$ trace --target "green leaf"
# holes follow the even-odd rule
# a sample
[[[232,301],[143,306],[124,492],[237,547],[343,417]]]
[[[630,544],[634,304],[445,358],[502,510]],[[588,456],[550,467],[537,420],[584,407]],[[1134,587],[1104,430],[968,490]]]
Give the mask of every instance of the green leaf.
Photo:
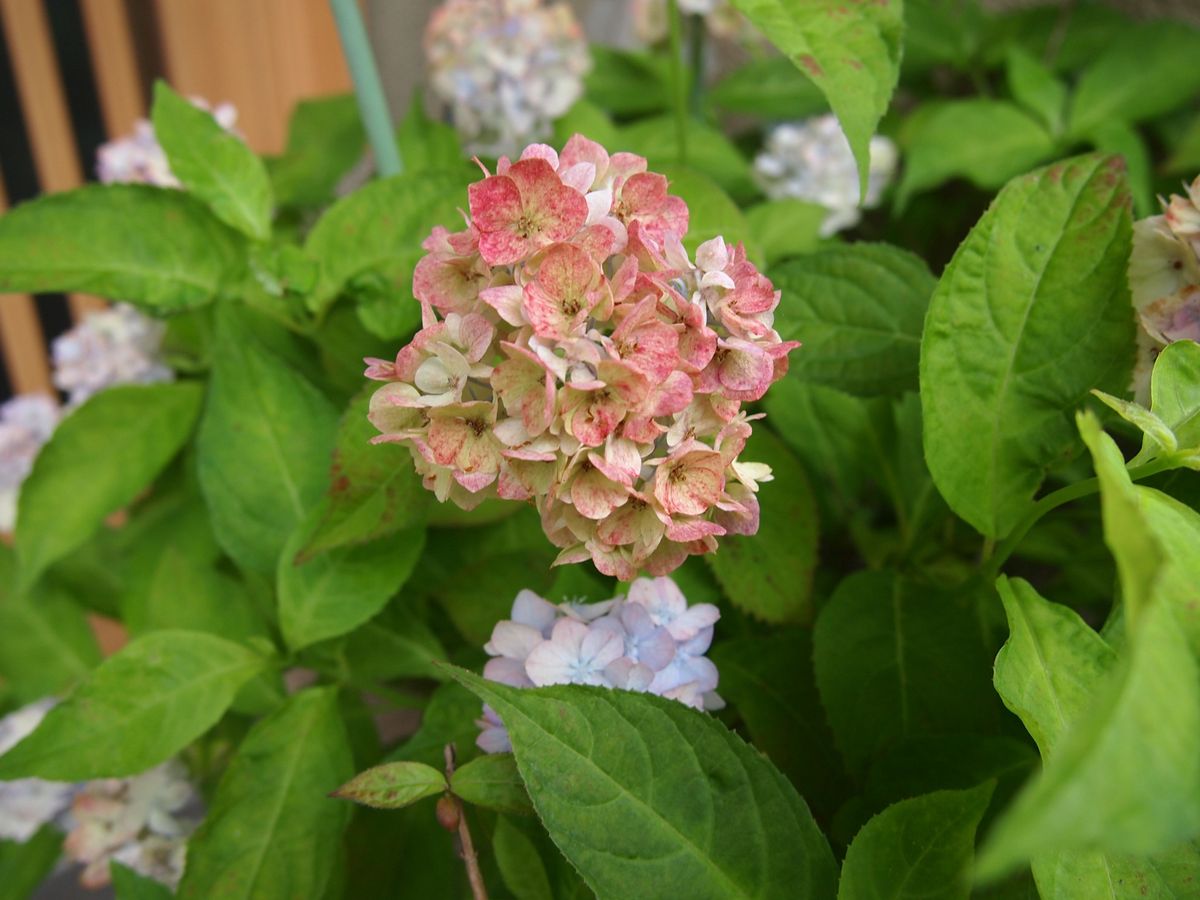
[[[379,302],[387,306],[402,304],[420,312],[411,292],[412,271],[424,252],[420,244],[436,224],[454,227],[462,222],[457,209],[465,203],[464,176],[446,173],[416,172],[371,182],[335,203],[323,214],[307,237],[304,251],[321,266],[319,278],[307,301],[311,310],[319,313],[328,307],[351,280],[375,275],[387,288]]]
[[[612,147],[619,143],[618,131],[612,120],[604,110],[585,97],[575,103],[565,114],[554,122],[554,142],[556,147],[563,147],[573,135],[580,134],[602,145]]]
[[[1103,52],[1081,75],[1072,99],[1068,121],[1071,134],[1078,137],[1089,135],[1096,127],[1112,121],[1131,123],[1153,118],[1188,102],[1200,91],[1200,71],[1192,62],[1200,53],[1200,31],[1177,21],[1160,20],[1128,25],[1110,41]]]
[[[862,194],[866,193],[870,140],[886,110],[898,80],[901,54],[902,4],[897,0],[877,0],[873,3],[845,5],[838,0],[733,0],[733,5],[744,13],[754,25],[820,88],[843,127],[858,164]]]
[[[812,638],[810,630],[795,628],[762,637],[722,638],[708,654],[720,670],[720,693],[741,717],[756,749],[762,752],[789,778],[820,820],[830,819],[847,792],[847,779],[820,701],[813,670]]]
[[[1165,174],[1192,176],[1200,169],[1200,114],[1196,114],[1192,119],[1190,124],[1182,133],[1172,148],[1171,156],[1163,165]]]
[[[0,839],[0,900],[27,900],[35,895],[43,881],[50,875],[61,855],[63,836],[54,825],[45,825],[23,844]]]
[[[284,154],[265,160],[279,206],[312,207],[323,205],[331,200],[338,181],[363,156],[366,140],[354,95],[346,94],[303,100],[296,104],[289,121],[287,144]]]
[[[448,788],[445,776],[440,771],[423,763],[406,761],[386,763],[360,773],[333,792],[332,796],[379,809],[398,809],[412,804],[422,799],[445,792]]]
[[[177,894],[180,898],[320,898],[329,881],[335,855],[328,850],[337,842],[349,818],[350,808],[327,797],[354,772],[345,730],[337,714],[337,691],[331,688],[305,690],[291,697],[284,706],[251,728],[223,776],[204,822],[189,842],[187,866]]]
[[[967,900],[971,893],[970,871],[974,853],[975,832],[988,805],[995,784],[989,781],[971,790],[959,791],[941,791],[901,801],[871,819],[854,839],[847,851],[838,892],[838,900],[884,900],[888,898],[938,898]]]
[[[1081,717],[1100,683],[1116,667],[1116,654],[1107,643],[1070,608],[1047,601],[1025,580],[1002,578],[996,584],[1009,621],[1010,635],[996,659],[994,680],[996,689],[1006,706],[1021,719],[1045,758],[1059,742],[1069,727]]]
[[[754,616],[770,623],[809,621],[812,615],[812,578],[816,566],[818,532],[817,511],[811,487],[802,465],[790,449],[766,428],[757,428],[747,443],[742,459],[765,463],[772,468],[773,480],[762,485],[757,495],[760,506],[760,525],[756,535],[724,536],[717,552],[704,556],[727,595],[735,605]]]
[[[107,516],[132,501],[163,470],[191,434],[203,399],[202,387],[194,382],[180,382],[172,384],[118,386],[98,393],[67,417],[38,455],[30,475],[21,488],[15,537],[22,589],[30,587],[49,565],[74,551],[99,529]]]
[[[816,249],[820,242],[820,228],[828,212],[822,205],[790,198],[761,202],[745,211],[747,225],[756,245],[760,247],[766,264],[771,266],[784,259],[809,253]]]
[[[0,218],[0,293],[78,291],[131,302],[157,313],[173,312],[208,304],[238,278],[243,267],[235,236],[199,202],[181,191],[136,185],[93,186],[43,196],[20,205]]]
[[[644,895],[647,885],[671,885],[672,894],[691,898],[744,897],[825,897],[833,894],[837,870],[828,846],[800,796],[769,763],[716,720],[676,702],[649,695],[574,686],[517,690],[456,669],[453,676],[498,712],[510,734],[520,772],[539,815],[556,844],[601,899]]]
[[[601,108],[617,116],[636,115],[658,112],[670,108],[671,102],[669,63],[665,58],[657,58],[649,54],[624,51],[594,43],[589,48],[593,66],[584,79],[586,96]]]
[[[454,771],[450,781],[450,790],[462,800],[473,805],[499,812],[523,815],[532,815],[533,809],[513,756],[505,752],[480,755]]]
[[[1084,717],[1099,688],[1118,664],[1114,650],[1069,608],[1046,601],[1025,581],[1001,579],[998,586],[1009,617],[1011,636],[997,658],[995,684],[1006,705],[1019,716],[1037,742],[1044,758],[1049,760],[1070,728]],[[1195,844],[1189,843],[1145,859],[1096,851],[1054,851],[1033,856],[1033,871],[1042,897],[1052,900],[1085,897],[1133,898],[1147,896],[1186,896],[1200,876],[1200,855]]]
[[[117,900],[169,900],[174,896],[170,888],[160,882],[141,874],[113,859],[109,863],[113,891]]]
[[[360,545],[333,548],[297,564],[296,553],[310,539],[312,517],[300,524],[280,557],[277,580],[280,626],[287,644],[294,651],[319,641],[345,634],[378,614],[410,576],[424,547],[424,528],[414,528]]]
[[[1075,900],[1079,898],[1104,898],[1108,900],[1142,900],[1147,897],[1173,900],[1192,896],[1200,879],[1200,849],[1195,842],[1189,842],[1147,858],[1091,851],[1062,851],[1034,858],[1032,865],[1039,895],[1044,900]]]
[[[393,444],[370,444],[378,431],[367,418],[370,399],[377,387],[373,384],[359,393],[342,417],[338,430],[330,476],[330,484],[318,523],[300,553],[302,560],[313,554],[341,546],[366,543],[408,529],[423,522],[430,497],[415,470],[409,449]]]
[[[1138,218],[1154,215],[1160,211],[1153,188],[1153,168],[1148,147],[1145,141],[1135,128],[1123,122],[1109,121],[1095,127],[1088,136],[1088,140],[1096,150],[1121,156],[1124,161],[1134,203],[1134,211]]]
[[[239,645],[202,632],[160,631],[138,638],[99,665],[68,699],[51,710],[36,731],[0,758],[0,780],[35,776],[60,782],[135,775],[168,759],[210,728],[227,709],[239,687],[263,669],[263,658]]]
[[[252,238],[263,240],[269,237],[273,200],[270,181],[263,163],[240,138],[221,127],[211,113],[199,108],[173,91],[165,81],[159,80],[154,87],[152,118],[155,136],[165,152],[173,174],[184,184],[190,193],[207,203],[217,218]]]
[[[1006,63],[1006,75],[1008,87],[1014,99],[1032,113],[1038,116],[1051,134],[1059,134],[1062,129],[1067,97],[1067,87],[1045,65],[1020,46],[1012,46],[1009,50]]]
[[[1169,604],[1157,600],[1142,613],[1128,657],[1103,685],[1085,715],[1068,730],[1039,778],[1027,787],[991,830],[979,860],[979,878],[993,878],[1030,859],[1061,850],[1093,850],[1138,855],[1157,853],[1195,834],[1200,827],[1200,672]]]
[[[402,609],[399,604],[393,604],[383,613],[356,629],[341,642],[333,642],[330,648],[340,652],[352,673],[367,682],[418,677],[442,680],[447,677],[444,670],[433,662],[447,659],[447,652],[433,632],[413,614]]]
[[[917,389],[920,345],[925,313],[936,283],[921,258],[886,244],[858,243],[831,247],[773,269],[769,274],[782,295],[775,325],[784,340],[801,340],[803,345],[790,359],[789,373],[803,381],[813,381],[854,394],[872,395]]]
[[[787,58],[773,56],[752,61],[730,72],[713,85],[707,92],[707,102],[726,112],[761,116],[768,119],[797,119],[827,111],[829,106],[820,88],[802,73]]]
[[[504,883],[518,900],[556,900],[543,860],[532,840],[506,817],[502,816],[497,818],[493,838],[493,852]]]
[[[1006,186],[957,251],[932,298],[922,341],[920,378],[926,457],[935,482],[952,509],[987,537],[1005,536],[1024,513],[1043,479],[1045,469],[1077,444],[1069,415],[1093,387],[1120,389],[1126,384],[1135,344],[1124,273],[1130,246],[1129,201],[1118,159],[1093,155],[1070,159],[1015,180]]]
[[[420,727],[415,734],[386,757],[390,760],[416,760],[432,765],[443,765],[446,744],[454,743],[458,750],[458,760],[463,761],[476,752],[475,740],[480,731],[474,721],[480,717],[481,705],[477,698],[457,683],[447,682],[437,687],[422,714]],[[448,671],[450,667],[443,667],[443,672]]]
[[[1184,340],[1169,345],[1160,352],[1151,373],[1151,413],[1169,429],[1178,447],[1188,451],[1200,448],[1200,344]],[[1137,465],[1150,461],[1159,455],[1152,440],[1147,436],[1140,452],[1130,464]]]
[[[684,239],[684,246],[691,255],[702,242],[721,234],[730,245],[739,242],[746,243],[749,257],[756,259],[759,255],[748,224],[740,209],[722,188],[706,175],[696,170],[672,164],[661,166],[660,171],[669,178],[670,192],[683,198],[688,204],[690,216],[688,232]]]
[[[993,730],[998,717],[990,682],[991,660],[974,608],[977,596],[960,598],[889,572],[859,572],[843,580],[818,617],[813,635],[816,679],[836,740],[852,771],[861,771],[870,759],[905,737],[940,734],[986,734]]]
[[[914,194],[939,185],[952,178],[963,177],[983,189],[997,189],[1010,178],[1053,155],[1055,144],[1049,132],[1028,114],[1009,102],[982,98],[940,103],[915,115],[904,137],[904,171],[897,190],[897,202],[902,208]]]
[[[64,592],[42,581],[24,596],[7,589],[0,598],[0,675],[21,701],[32,702],[49,695],[62,693],[83,679],[100,660],[100,652],[84,610]]]
[[[1136,403],[1122,399],[1098,390],[1092,390],[1093,395],[1125,420],[1143,432],[1144,436],[1144,445],[1150,448],[1149,457],[1153,458],[1165,454],[1173,454],[1179,448],[1173,431],[1156,414]]]
[[[750,164],[722,132],[694,119],[687,121],[687,165],[704,174],[733,196],[743,198],[758,193],[751,176]],[[624,149],[646,157],[651,171],[659,171],[668,166],[680,166],[684,164],[679,155],[677,141],[663,139],[664,134],[671,134],[676,125],[671,114],[641,120],[620,130],[618,144]]]
[[[302,518],[314,506],[327,480],[327,462],[333,443],[338,414],[330,401],[297,370],[253,332],[251,314],[228,305],[219,310],[211,386],[197,441],[199,478],[219,543],[233,559],[247,570],[274,577],[281,550]]]
[[[444,172],[460,167],[465,168],[467,163],[456,130],[447,123],[432,119],[425,112],[422,89],[415,88],[406,114],[397,131],[397,144],[407,172]]]
[[[1091,452],[1100,487],[1105,541],[1115,560],[1119,578],[1124,616],[1131,622],[1138,618],[1154,593],[1164,562],[1163,547],[1147,525],[1143,510],[1142,497],[1132,483],[1121,452],[1111,437],[1101,431],[1098,420],[1090,413],[1079,413],[1077,419],[1080,434]]]

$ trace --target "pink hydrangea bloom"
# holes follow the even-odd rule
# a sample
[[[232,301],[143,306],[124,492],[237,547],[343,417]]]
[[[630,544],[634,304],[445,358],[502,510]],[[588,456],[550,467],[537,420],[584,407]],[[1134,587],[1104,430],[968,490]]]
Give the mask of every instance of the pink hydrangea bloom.
[[[1132,251],[1128,272],[1133,304],[1139,320],[1138,353],[1132,388],[1139,402],[1149,406],[1151,372],[1158,353],[1167,345],[1179,340],[1200,341],[1200,176],[1186,187],[1186,195],[1172,195],[1163,205],[1163,214],[1136,221],[1134,226]]]
[[[720,709],[724,704],[716,691],[719,679],[716,666],[706,656],[720,612],[714,605],[703,603],[689,606],[681,590],[667,577],[636,579],[630,586],[629,594],[599,603],[565,603],[554,605],[527,589],[519,593],[513,605],[511,619],[498,622],[484,650],[492,657],[484,667],[485,678],[519,688],[565,684],[579,684],[654,693],[702,710]],[[508,734],[495,711],[485,705],[477,745],[486,752],[505,752],[511,750]]]
[[[370,418],[381,433],[375,441],[407,445],[427,488],[468,510],[490,496],[535,503],[549,539],[562,549],[558,564],[590,559],[606,574],[630,581],[641,571],[665,575],[690,555],[714,551],[722,534],[753,534],[758,525],[757,486],[770,478],[770,468],[739,459],[754,418],[740,409],[743,402],[758,400],[787,371],[787,354],[799,344],[782,341],[772,324],[780,294],[738,246],[717,237],[700,245],[693,263],[682,243],[690,222],[687,206],[639,156],[615,153],[577,134],[560,152],[541,143],[528,146],[515,163],[506,158],[469,189],[469,223],[460,233],[435,228],[414,276],[414,294],[422,305],[424,328],[391,360],[368,359],[367,377],[384,382],[371,401]]]

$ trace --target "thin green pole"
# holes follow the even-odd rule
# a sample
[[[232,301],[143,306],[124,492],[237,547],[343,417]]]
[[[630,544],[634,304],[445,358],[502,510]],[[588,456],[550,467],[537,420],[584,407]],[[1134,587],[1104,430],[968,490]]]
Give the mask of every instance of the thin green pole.
[[[677,151],[680,163],[687,165],[687,154],[688,99],[684,67],[682,41],[682,22],[677,0],[669,0],[668,10],[669,22],[669,46],[673,100],[675,116]]]
[[[374,153],[378,173],[384,177],[399,174],[404,170],[396,143],[384,93],[362,18],[355,0],[329,0],[336,23],[343,51],[351,72],[360,113]]]

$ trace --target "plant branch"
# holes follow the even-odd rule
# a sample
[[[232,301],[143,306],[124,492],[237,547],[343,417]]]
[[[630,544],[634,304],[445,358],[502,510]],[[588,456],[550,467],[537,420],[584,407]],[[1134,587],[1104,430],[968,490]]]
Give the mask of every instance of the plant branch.
[[[1069,502],[1097,493],[1100,488],[1098,479],[1093,477],[1056,490],[1038,500],[999,545],[987,566],[982,570],[985,581],[990,582],[995,580],[1004,564],[1016,549],[1021,541],[1039,520],[1053,510]],[[1127,470],[1131,480],[1137,481],[1177,467],[1173,459],[1161,459]]]
[[[479,864],[478,857],[470,832],[463,803],[459,798],[448,793],[446,797],[454,804],[457,815],[457,830],[459,856],[463,859],[474,900],[488,900],[486,887]],[[444,747],[446,780],[448,784],[454,772],[456,757],[455,747],[452,742]]]
[[[688,102],[684,66],[682,42],[682,20],[677,0],[669,0],[668,12],[669,26],[669,44],[671,83],[676,130],[677,154],[681,164],[686,165],[688,157],[687,148]]]
[[[368,38],[356,0],[329,0],[336,23],[343,51],[353,79],[358,106],[375,158],[377,170],[383,178],[403,172],[402,162],[396,142],[385,96]]]

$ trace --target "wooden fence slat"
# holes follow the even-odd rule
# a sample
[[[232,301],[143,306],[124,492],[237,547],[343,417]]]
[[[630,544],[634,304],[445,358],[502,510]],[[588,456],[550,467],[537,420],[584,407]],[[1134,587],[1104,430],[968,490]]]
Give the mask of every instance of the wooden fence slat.
[[[146,108],[127,11],[123,0],[80,0],[92,64],[97,84],[101,109],[109,138],[115,138],[131,132],[137,120],[144,116]]]
[[[39,392],[54,395],[44,336],[32,297],[26,294],[1,294],[0,299],[0,349],[13,393]],[[0,177],[0,214],[7,210],[7,199],[1,174]]]
[[[0,15],[3,19],[10,57],[13,61],[22,116],[28,130],[41,189],[46,192],[62,191],[79,186],[83,181],[61,78],[56,62],[50,31],[41,0],[0,0]],[[76,322],[88,311],[105,308],[104,300],[80,294],[71,294],[68,299]]]

